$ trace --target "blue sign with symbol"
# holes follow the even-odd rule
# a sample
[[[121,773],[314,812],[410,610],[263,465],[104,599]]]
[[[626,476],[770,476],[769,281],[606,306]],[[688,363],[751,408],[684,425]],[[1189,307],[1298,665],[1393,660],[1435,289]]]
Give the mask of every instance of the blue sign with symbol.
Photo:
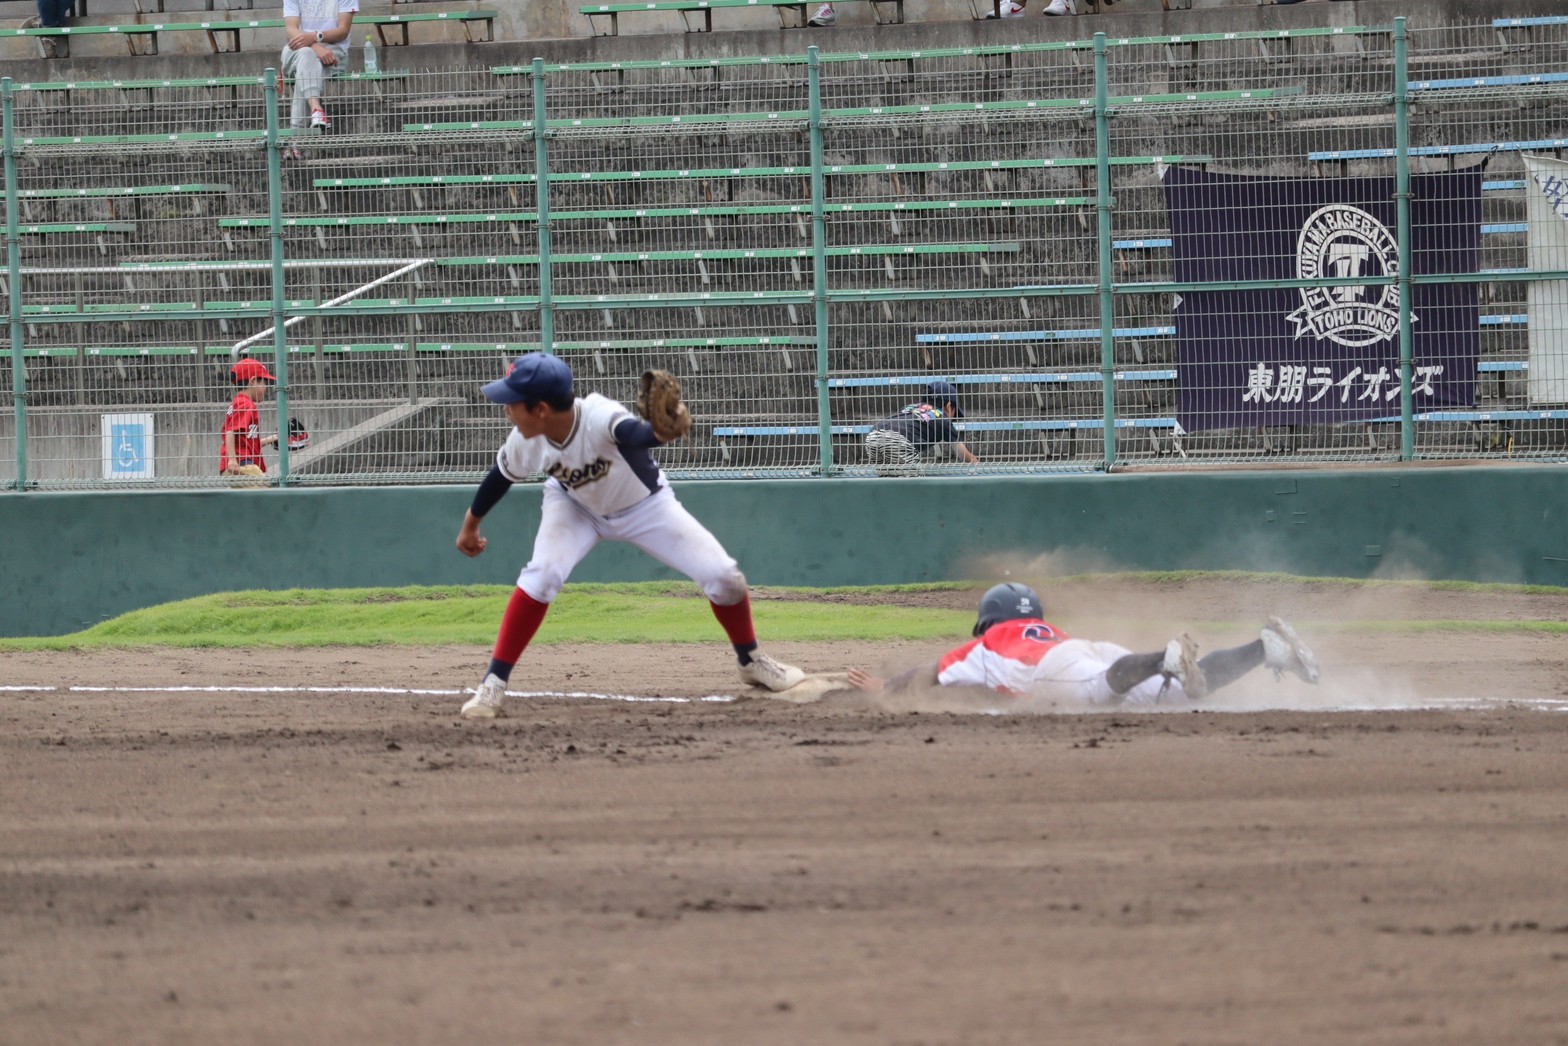
[[[154,477],[154,421],[152,413],[102,415],[102,442],[103,476],[105,480],[150,479]]]

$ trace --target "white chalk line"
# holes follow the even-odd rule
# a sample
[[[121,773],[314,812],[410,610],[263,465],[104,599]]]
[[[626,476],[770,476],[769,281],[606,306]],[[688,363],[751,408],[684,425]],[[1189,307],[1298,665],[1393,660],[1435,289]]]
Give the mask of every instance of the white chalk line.
[[[345,686],[335,687],[309,686],[227,686],[205,685],[149,686],[138,687],[23,685],[0,685],[0,692],[48,693],[53,692],[122,694],[202,693],[275,694],[370,694],[404,696],[466,696],[475,692],[471,689],[435,689]],[[733,695],[709,695],[693,698],[673,696],[647,696],[576,691],[572,692],[538,691],[507,691],[507,697],[616,701],[632,703],[728,703],[737,700]]]
[[[315,694],[330,695],[363,694],[405,696],[467,697],[475,692],[472,688],[412,688],[345,686],[251,686],[185,685],[122,687],[74,685],[0,685],[0,693],[207,694]],[[1154,708],[1140,710],[1150,712],[1199,711],[1239,713],[1269,711],[1362,712],[1436,710],[1474,711],[1518,706],[1548,712],[1568,712],[1568,700],[1549,698],[1503,698],[1440,698],[1402,704],[1344,704],[1308,707],[1269,706]],[[581,691],[508,691],[507,697],[610,701],[629,703],[733,703],[740,699],[732,695],[713,694],[697,697],[628,695]],[[1114,712],[1121,715],[1141,709],[1115,708],[1061,709],[1065,712]],[[1024,714],[1006,709],[980,710],[989,715]]]

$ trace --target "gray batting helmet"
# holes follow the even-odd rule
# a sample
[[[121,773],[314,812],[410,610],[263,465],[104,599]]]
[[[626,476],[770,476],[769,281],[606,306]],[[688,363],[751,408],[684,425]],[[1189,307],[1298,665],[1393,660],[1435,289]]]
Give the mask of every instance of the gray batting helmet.
[[[1003,583],[990,588],[980,600],[978,616],[972,634],[979,636],[996,624],[1010,620],[1042,617],[1043,611],[1041,601],[1037,593],[1027,586],[1015,583]]]

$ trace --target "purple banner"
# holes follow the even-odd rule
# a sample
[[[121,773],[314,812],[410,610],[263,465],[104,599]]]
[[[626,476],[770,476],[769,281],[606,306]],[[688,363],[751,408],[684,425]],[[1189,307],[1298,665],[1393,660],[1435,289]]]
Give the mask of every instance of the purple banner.
[[[1271,290],[1183,292],[1175,311],[1179,362],[1178,422],[1188,430],[1335,423],[1399,414],[1399,289],[1391,284]],[[1398,276],[1397,213],[1394,178],[1282,178],[1221,174],[1173,166],[1164,173],[1163,188],[1173,236],[1174,277],[1179,282]],[[1412,315],[1415,410],[1473,406],[1480,337],[1477,291],[1474,283],[1443,282],[1413,287]],[[1479,259],[1481,170],[1477,167],[1463,172],[1411,176],[1411,239],[1413,274],[1475,273]]]

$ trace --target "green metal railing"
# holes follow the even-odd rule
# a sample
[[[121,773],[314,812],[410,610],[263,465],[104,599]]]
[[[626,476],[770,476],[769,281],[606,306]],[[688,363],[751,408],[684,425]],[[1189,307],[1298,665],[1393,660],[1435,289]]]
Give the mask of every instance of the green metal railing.
[[[386,128],[372,135],[344,135],[342,145],[368,156],[380,141],[419,150],[427,142],[502,146],[510,135],[533,147],[526,152],[504,153],[515,166],[483,173],[450,172],[429,159],[404,168],[381,156],[369,173],[318,176],[318,168],[288,164],[291,149],[318,144],[279,124],[280,90],[274,70],[255,80],[265,132],[241,123],[215,130],[30,135],[16,105],[17,93],[49,86],[3,83],[9,355],[13,401],[14,475],[0,479],[7,489],[106,485],[81,467],[65,478],[67,449],[29,459],[29,447],[43,437],[30,434],[29,402],[37,402],[26,360],[52,361],[36,333],[69,324],[105,335],[83,337],[78,358],[119,355],[159,356],[133,333],[152,323],[199,323],[204,338],[191,340],[194,357],[222,356],[213,339],[259,353],[267,334],[211,339],[213,323],[238,329],[256,320],[260,291],[211,296],[168,293],[172,301],[140,301],[130,292],[118,299],[103,288],[115,278],[168,282],[217,280],[221,286],[265,272],[271,356],[279,379],[275,413],[278,432],[286,431],[289,418],[300,409],[331,409],[331,397],[298,395],[329,357],[387,357],[405,368],[410,405],[453,413],[419,437],[419,458],[447,455],[441,440],[459,434],[466,407],[429,394],[430,387],[471,388],[478,377],[493,372],[497,358],[535,346],[570,353],[581,377],[589,363],[600,367],[606,382],[622,380],[641,364],[614,369],[584,330],[587,316],[630,317],[625,334],[600,338],[606,346],[672,346],[680,341],[696,366],[695,339],[678,310],[719,310],[728,322],[739,316],[744,329],[732,330],[719,364],[725,388],[739,390],[754,382],[765,391],[713,393],[713,403],[744,403],[747,409],[714,425],[713,439],[697,449],[672,448],[666,466],[687,475],[832,475],[857,473],[843,438],[858,427],[829,389],[847,387],[839,378],[861,375],[884,407],[901,386],[923,375],[977,380],[998,369],[978,356],[957,367],[933,361],[917,372],[905,365],[856,362],[849,355],[908,357],[910,345],[889,340],[858,309],[879,305],[884,324],[896,307],[941,320],[904,320],[900,329],[918,329],[922,322],[958,324],[967,312],[1011,308],[1037,326],[1033,311],[1044,303],[1049,318],[1071,327],[1085,321],[1097,324],[1098,405],[1091,413],[1075,405],[1067,420],[1099,435],[1097,453],[1050,458],[1031,451],[1031,427],[1033,417],[999,391],[976,392],[999,405],[992,420],[972,426],[975,433],[1012,432],[982,468],[1015,471],[1110,470],[1133,464],[1158,467],[1159,457],[1129,452],[1126,433],[1162,429],[1147,412],[1128,408],[1130,362],[1120,329],[1167,324],[1169,300],[1194,291],[1399,286],[1399,460],[1422,457],[1422,426],[1411,390],[1416,379],[1411,311],[1415,287],[1434,282],[1522,283],[1525,279],[1565,279],[1568,272],[1518,269],[1505,273],[1414,274],[1411,241],[1412,128],[1431,113],[1411,104],[1409,38],[1402,18],[1391,27],[1117,39],[1100,34],[1091,42],[826,56],[811,47],[805,55],[769,59],[548,65],[542,61],[488,71],[497,82],[528,76],[527,98],[495,119],[405,121],[389,113]],[[1153,189],[1146,172],[1170,163],[1211,163],[1264,169],[1279,158],[1253,148],[1242,129],[1234,132],[1229,153],[1191,147],[1200,136],[1180,131],[1183,119],[1234,119],[1240,125],[1309,122],[1348,108],[1379,127],[1374,135],[1325,131],[1316,140],[1352,149],[1391,133],[1398,222],[1398,273],[1388,276],[1189,283],[1166,277],[1123,278],[1128,249],[1117,247],[1117,228],[1151,224],[1164,217],[1149,203],[1128,205],[1122,200]],[[83,157],[104,159],[130,143],[169,146],[168,160],[148,161],[188,177],[167,176],[140,196],[160,199],[151,189],[176,189],[183,183],[229,183],[232,178],[189,177],[204,155],[235,157],[258,137],[264,145],[264,189],[238,193],[221,225],[225,236],[239,237],[236,259],[204,256],[184,240],[151,238],[148,256],[105,266],[23,265],[23,204],[38,206],[47,194],[20,187],[18,157],[73,171]],[[1387,67],[1370,62],[1361,73],[1368,86],[1328,95],[1309,69],[1298,71],[1284,64],[1263,67],[1265,75],[1306,81],[1215,90],[1127,92],[1128,65],[1141,50],[1165,56],[1133,69],[1148,76],[1163,61],[1170,88],[1185,67],[1175,55],[1200,46],[1266,48],[1290,40],[1355,43],[1353,55],[1388,55]],[[275,477],[280,485],[321,482],[440,482],[468,478],[482,467],[471,451],[459,467],[399,468],[398,450],[340,452],[350,464],[328,468],[297,462],[281,440]],[[895,94],[937,89],[922,63],[1005,61],[1014,97],[984,98],[986,80],[976,76],[973,100],[890,101]],[[510,224],[535,239],[536,249],[508,253],[442,252],[424,247],[420,230],[433,222],[452,227]],[[694,87],[691,100],[712,109],[685,115],[632,112],[642,104],[635,79],[641,77],[668,96],[671,79],[695,70],[721,71],[738,90],[715,98]],[[406,192],[453,193],[452,223],[439,222],[440,207],[420,206],[414,215],[400,215],[389,201],[380,209],[335,220],[337,194],[391,194]],[[942,137],[969,121],[997,127],[999,142],[1015,136],[1024,144],[1012,154],[975,157],[986,137],[976,134],[946,155]],[[1056,213],[1076,218],[1084,230],[1071,243],[1089,253],[1093,272],[1063,279],[1072,266],[1051,251],[1064,237],[1052,235]],[[306,262],[291,232],[324,237],[308,262],[317,284],[351,270],[374,278],[340,278],[351,290],[302,294],[294,283]],[[98,410],[78,385],[73,404],[63,392],[46,406],[64,427],[76,420],[71,446],[91,445],[86,416]],[[1228,462],[1251,456],[1242,436],[1188,441],[1183,461]],[[675,225],[688,218],[705,224],[712,238],[714,221],[735,221],[739,236],[756,229],[756,246],[698,246],[701,224]],[[922,185],[922,189],[862,193],[850,203],[833,199],[833,182],[853,177]],[[807,395],[783,397],[765,388],[794,383],[791,348],[806,339],[812,351]],[[1092,98],[1049,97],[1078,75],[1073,65],[1023,64],[1073,60],[1086,52],[1092,56]],[[1051,279],[983,279],[992,258],[1020,253],[1019,270],[1039,264]],[[533,209],[488,210],[479,193],[532,184]],[[1078,178],[1080,184],[1010,193],[992,187],[991,178]],[[897,225],[888,242],[843,242],[844,233],[884,219]],[[1313,460],[1376,460],[1390,455],[1374,446],[1353,452],[1333,442]],[[253,81],[233,77],[220,81],[161,81],[167,89],[242,88]],[[845,156],[856,137],[884,137],[885,157]],[[775,239],[791,233],[762,221],[769,214],[800,220],[798,245],[780,247]],[[707,289],[711,266],[736,266],[740,288]],[[29,280],[51,281],[52,308],[41,311],[29,302]],[[346,438],[368,422],[349,405],[340,424],[326,432]],[[648,236],[667,236],[670,242],[628,247],[619,242],[625,224]],[[367,371],[360,383],[367,402],[380,403],[374,384],[393,386],[389,374]],[[614,155],[629,142],[649,155],[596,166],[584,157]],[[983,190],[955,192],[944,200],[943,179],[985,178]],[[687,204],[677,197],[728,182],[728,197]],[[896,259],[909,260],[913,279],[873,281],[866,274],[893,270]],[[746,143],[763,159],[737,167],[717,161],[739,154],[735,141]],[[798,130],[806,147],[800,162],[775,162]],[[809,305],[809,320],[785,332],[774,317]],[[909,69],[908,87],[888,87],[904,81],[864,72],[893,64]],[[991,323],[1001,344],[1017,333],[988,315],[975,323],[982,335]],[[438,379],[425,380],[419,360],[451,359]],[[1226,51],[1214,69],[1239,78],[1242,59]],[[662,266],[700,271],[702,282],[663,276]],[[244,236],[266,234],[266,250],[246,257]],[[218,483],[193,469],[164,483]],[[1529,86],[1541,97],[1559,98],[1565,91],[1559,83]],[[773,201],[792,182],[804,184],[803,199]],[[177,228],[166,207],[142,226]],[[99,280],[67,303],[69,280]],[[211,397],[180,408],[192,416],[215,409]],[[656,195],[640,207],[616,195],[641,191]],[[372,242],[374,250],[345,253],[336,243]],[[621,79],[609,87],[597,78],[589,90],[576,81],[609,74]],[[708,135],[728,140],[711,156],[704,152]],[[841,104],[854,91],[864,91],[868,104]],[[290,334],[290,329],[317,329],[313,342]],[[737,464],[733,454],[743,445],[755,460]],[[113,327],[132,345],[106,344]],[[767,443],[773,430],[787,430],[786,443]],[[420,76],[408,75],[410,95],[419,96]],[[1472,133],[1461,118],[1454,118],[1453,134]],[[600,273],[598,291],[578,270]],[[998,236],[991,231],[998,224],[1024,232]],[[611,202],[584,203],[587,192],[609,197]],[[964,240],[921,237],[953,234],[955,228],[966,233]],[[555,242],[557,233],[575,237],[569,248]],[[95,86],[72,84],[78,100]],[[420,335],[426,324],[439,328],[433,336]],[[327,214],[308,213],[317,199]],[[200,225],[181,216],[181,230]],[[1143,140],[1153,144],[1146,152],[1132,147]],[[810,263],[809,279],[799,269]],[[769,447],[794,448],[775,454]],[[1074,129],[1080,120],[1090,133]]]

